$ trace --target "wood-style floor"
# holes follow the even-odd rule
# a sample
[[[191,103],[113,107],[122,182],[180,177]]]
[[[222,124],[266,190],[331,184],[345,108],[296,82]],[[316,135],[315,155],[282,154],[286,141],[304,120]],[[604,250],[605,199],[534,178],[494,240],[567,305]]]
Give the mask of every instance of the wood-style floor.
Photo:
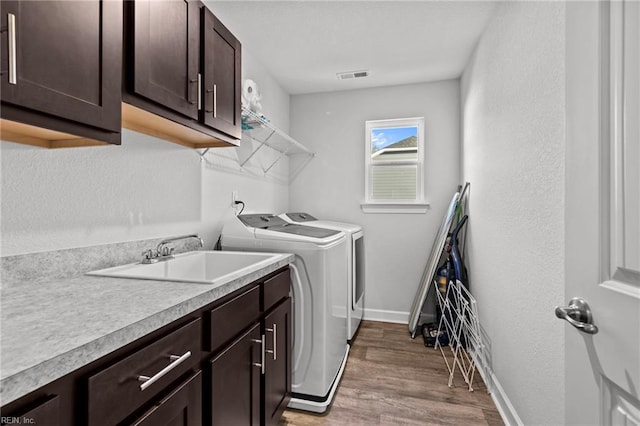
[[[447,386],[449,376],[440,351],[425,347],[420,335],[411,340],[406,325],[366,321],[361,324],[359,333],[351,350],[341,383],[336,393],[332,407],[325,416],[315,415],[296,410],[286,410],[280,424],[294,426],[339,425],[503,425],[501,418],[479,375],[474,378],[474,392],[469,391],[461,375],[456,375],[452,389]]]

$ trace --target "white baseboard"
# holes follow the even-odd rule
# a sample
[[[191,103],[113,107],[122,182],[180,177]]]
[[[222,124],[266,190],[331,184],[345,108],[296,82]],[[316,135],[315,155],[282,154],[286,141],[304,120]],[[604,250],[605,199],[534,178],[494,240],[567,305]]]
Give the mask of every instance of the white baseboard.
[[[408,324],[409,318],[409,312],[374,309],[365,309],[363,315],[363,319],[366,320],[376,321],[402,324]],[[435,322],[435,315],[421,313],[418,325],[428,322]]]
[[[494,373],[489,368],[488,372],[481,363],[478,363],[474,353],[474,358],[476,362],[476,367],[491,394],[492,399],[506,426],[523,426],[524,424],[520,418],[507,395]]]
[[[363,319],[367,320],[394,323],[404,324],[408,324],[409,316],[409,312],[396,311],[373,309],[365,309],[363,315]]]

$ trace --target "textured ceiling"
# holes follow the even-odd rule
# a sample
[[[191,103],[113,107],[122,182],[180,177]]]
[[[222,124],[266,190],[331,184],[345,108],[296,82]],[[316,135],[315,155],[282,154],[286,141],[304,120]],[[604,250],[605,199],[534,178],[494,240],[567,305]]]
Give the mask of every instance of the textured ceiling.
[[[216,15],[243,42],[243,47],[262,63],[288,93],[297,94],[403,84],[455,78],[460,76],[483,30],[494,11],[497,3],[486,1],[296,1],[231,1],[207,0],[207,4]],[[352,80],[338,80],[336,72],[370,70],[370,77]]]

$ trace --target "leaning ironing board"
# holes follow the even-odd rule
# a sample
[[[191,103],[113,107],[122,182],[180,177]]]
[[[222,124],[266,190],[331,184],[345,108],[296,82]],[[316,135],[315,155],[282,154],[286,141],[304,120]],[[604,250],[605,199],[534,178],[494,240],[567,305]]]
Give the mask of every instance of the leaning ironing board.
[[[409,318],[408,329],[412,338],[415,338],[418,328],[418,324],[423,306],[425,302],[444,249],[448,234],[453,223],[459,206],[470,184],[466,183],[463,189],[458,191],[454,194],[437,235],[434,241],[428,261],[422,276],[418,290],[414,299]]]

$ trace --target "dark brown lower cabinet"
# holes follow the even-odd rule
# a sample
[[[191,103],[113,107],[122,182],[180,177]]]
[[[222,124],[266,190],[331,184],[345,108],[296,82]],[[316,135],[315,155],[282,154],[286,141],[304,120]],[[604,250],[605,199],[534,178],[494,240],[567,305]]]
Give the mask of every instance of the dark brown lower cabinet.
[[[264,319],[266,341],[266,346],[272,348],[267,352],[264,379],[265,386],[264,393],[264,413],[266,425],[277,425],[282,414],[290,399],[291,379],[292,370],[291,365],[291,299],[287,298],[270,313]]]
[[[265,316],[261,323],[256,323],[248,330],[211,360],[211,424],[215,426],[240,425],[276,425],[289,401],[291,385],[291,299],[287,298]]]
[[[287,269],[268,278],[259,286],[225,302],[210,311],[209,318],[212,340],[212,358],[210,362],[210,394],[205,397],[211,404],[210,417],[212,426],[245,425],[276,425],[290,399],[292,366],[291,359],[292,337],[292,326],[289,270]],[[214,342],[229,341],[222,337],[219,327],[246,331],[232,333],[237,337],[222,346]],[[256,290],[261,290],[256,300]],[[255,309],[259,301],[260,309]]]
[[[262,337],[260,331],[260,324],[255,324],[251,329],[242,335],[211,361],[211,417],[213,425],[260,425],[260,409],[262,358]]]
[[[2,407],[0,424],[30,424],[42,426],[199,426],[276,425],[290,399],[292,328],[289,268],[283,268],[177,320]]]
[[[202,426],[202,376],[201,372],[197,372],[176,388],[168,395],[137,420],[133,422],[134,426]]]

